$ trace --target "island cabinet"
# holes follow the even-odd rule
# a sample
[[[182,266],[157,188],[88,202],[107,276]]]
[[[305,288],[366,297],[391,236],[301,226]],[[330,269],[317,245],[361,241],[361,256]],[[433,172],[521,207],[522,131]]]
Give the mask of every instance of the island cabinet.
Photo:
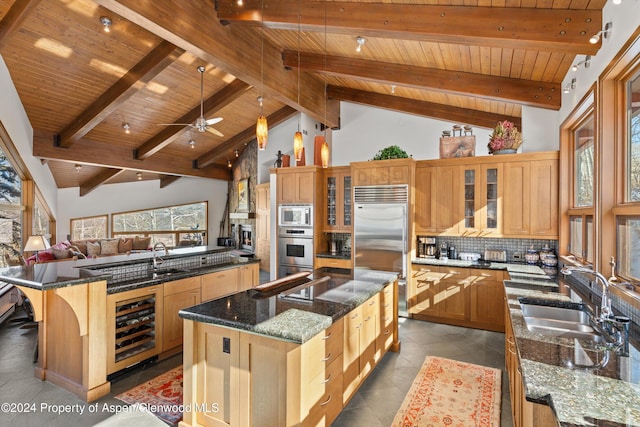
[[[162,351],[167,352],[173,349],[180,351],[182,350],[183,336],[183,322],[178,313],[181,309],[199,304],[201,301],[200,293],[201,281],[199,277],[192,277],[164,283],[163,322],[163,328]]]
[[[251,263],[244,265],[239,266],[239,291],[247,290],[259,285],[259,264],[255,263]]]
[[[316,184],[316,173],[318,168],[315,166],[303,166],[292,168],[278,168],[276,181],[277,183],[277,204],[300,203],[311,204],[315,202]]]
[[[505,315],[505,364],[508,375],[513,425],[515,427],[539,427],[558,426],[557,421],[550,406],[532,402],[526,400],[526,392],[524,386],[520,361],[517,345],[513,331],[508,302],[505,297],[503,303],[505,307],[504,311]]]
[[[324,205],[322,215],[322,230],[326,232],[351,232],[352,224],[352,210],[351,169],[348,167],[332,167],[324,170],[323,183],[323,196]]]
[[[163,348],[162,344],[163,306],[163,284],[152,286],[107,295],[106,327],[107,331],[107,373],[111,374],[126,367],[159,354]]]
[[[410,159],[398,159],[380,160],[365,162],[357,162],[351,163],[351,173],[354,186],[379,185],[406,184],[411,184],[411,179],[415,161]]]

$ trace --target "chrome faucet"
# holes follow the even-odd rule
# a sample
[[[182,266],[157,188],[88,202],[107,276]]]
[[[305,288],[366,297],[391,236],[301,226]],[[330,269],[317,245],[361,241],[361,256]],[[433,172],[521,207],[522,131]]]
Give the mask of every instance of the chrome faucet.
[[[159,244],[164,250],[164,255],[167,256],[168,254],[168,249],[166,245],[162,242],[156,242],[153,247],[153,268],[155,269],[165,261],[157,255],[157,248]]]
[[[599,319],[604,320],[612,317],[613,313],[611,306],[611,301],[609,291],[610,282],[600,273],[594,270],[585,267],[565,266],[560,270],[563,275],[570,275],[574,272],[580,272],[590,274],[595,276],[596,280],[601,282],[602,286],[602,295]]]

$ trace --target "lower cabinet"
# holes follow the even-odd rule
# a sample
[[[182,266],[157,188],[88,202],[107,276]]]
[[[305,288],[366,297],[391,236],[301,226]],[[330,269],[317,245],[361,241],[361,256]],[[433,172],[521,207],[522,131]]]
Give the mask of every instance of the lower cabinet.
[[[162,352],[177,348],[182,351],[183,335],[183,321],[178,314],[179,310],[196,305],[200,303],[200,277],[192,277],[184,279],[168,282],[164,284],[163,322],[163,341]]]
[[[162,349],[163,295],[163,284],[107,295],[107,375],[160,353]]]
[[[281,340],[220,326],[185,320],[184,369],[184,406],[193,410],[184,412],[182,426],[311,426],[330,426],[346,404],[346,390],[354,392],[384,353],[382,349],[378,352],[377,345],[381,343],[388,348],[394,344],[398,347],[396,319],[381,318],[382,313],[394,315],[385,303],[394,304],[398,285],[389,286],[328,328],[301,345]],[[216,407],[202,408],[203,402],[216,402]]]
[[[504,331],[504,309],[503,304],[504,296],[502,271],[442,266],[436,266],[413,264],[411,273],[408,303],[408,310],[411,316],[418,319],[483,329],[499,331]]]
[[[238,268],[231,268],[200,276],[201,280],[201,298],[203,302],[207,301],[238,292],[240,289],[240,272]]]
[[[557,426],[558,424],[550,406],[534,403],[526,400],[526,394],[523,382],[519,356],[517,346],[513,332],[511,320],[507,301],[503,297],[503,303],[505,315],[505,363],[509,379],[509,386],[513,424],[514,427],[544,427]]]
[[[255,263],[239,266],[239,291],[247,290],[259,285],[259,264]]]

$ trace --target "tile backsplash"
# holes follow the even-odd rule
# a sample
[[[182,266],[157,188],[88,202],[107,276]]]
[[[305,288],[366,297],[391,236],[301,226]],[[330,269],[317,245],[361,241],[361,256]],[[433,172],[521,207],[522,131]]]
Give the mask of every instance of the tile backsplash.
[[[534,248],[537,252],[541,250],[543,246],[548,245],[557,254],[557,240],[526,239],[504,238],[448,237],[436,237],[436,244],[438,248],[444,242],[449,246],[454,246],[458,254],[465,252],[479,253],[484,256],[484,250],[502,250],[506,251],[506,258],[507,262],[525,262],[524,256],[529,248]]]

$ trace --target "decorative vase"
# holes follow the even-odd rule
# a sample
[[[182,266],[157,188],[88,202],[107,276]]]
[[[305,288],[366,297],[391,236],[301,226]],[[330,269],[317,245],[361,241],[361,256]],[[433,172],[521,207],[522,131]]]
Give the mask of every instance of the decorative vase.
[[[497,150],[492,153],[492,154],[496,155],[505,154],[514,154],[518,151],[515,149],[503,149],[501,150]]]

